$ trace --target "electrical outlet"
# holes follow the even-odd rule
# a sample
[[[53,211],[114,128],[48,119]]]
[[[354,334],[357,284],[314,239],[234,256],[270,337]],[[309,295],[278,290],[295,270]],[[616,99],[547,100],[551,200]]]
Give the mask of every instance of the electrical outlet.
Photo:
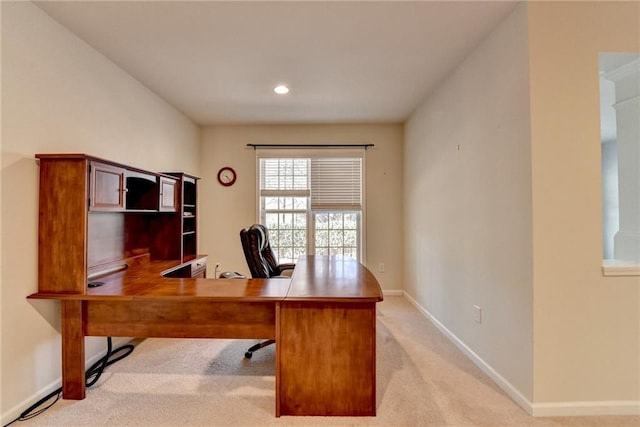
[[[379,272],[385,272],[385,265],[384,263],[380,263],[378,269]]]
[[[481,324],[482,322],[482,308],[477,305],[474,305],[473,308],[474,308],[473,319],[475,323]]]
[[[218,270],[219,272],[221,268],[221,264],[220,262],[216,262],[215,265],[214,273],[216,278],[218,274]]]

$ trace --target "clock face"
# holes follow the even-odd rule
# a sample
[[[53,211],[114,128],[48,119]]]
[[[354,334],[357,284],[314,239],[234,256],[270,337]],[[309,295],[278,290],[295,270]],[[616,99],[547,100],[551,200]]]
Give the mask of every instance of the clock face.
[[[230,186],[234,184],[236,180],[236,172],[230,167],[224,167],[219,170],[217,178],[220,184],[224,186]]]

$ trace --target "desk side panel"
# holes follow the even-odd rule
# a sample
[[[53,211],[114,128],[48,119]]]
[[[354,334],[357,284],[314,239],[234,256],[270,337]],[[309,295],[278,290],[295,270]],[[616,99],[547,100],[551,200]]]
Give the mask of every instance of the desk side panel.
[[[279,335],[277,345],[279,379],[277,393],[277,415],[358,416],[372,416],[376,415],[375,346],[375,303],[290,303],[286,302],[281,303],[279,318]]]
[[[88,166],[85,159],[56,160],[40,159],[39,195],[38,280],[39,292],[67,293],[86,294],[87,260],[86,242],[88,191]]]

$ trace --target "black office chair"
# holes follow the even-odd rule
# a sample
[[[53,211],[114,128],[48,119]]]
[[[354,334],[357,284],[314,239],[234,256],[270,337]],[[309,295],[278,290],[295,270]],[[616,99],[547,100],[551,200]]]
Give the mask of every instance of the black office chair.
[[[268,231],[264,225],[259,224],[255,224],[250,227],[240,230],[240,238],[245,256],[252,278],[267,278],[284,276],[290,277],[296,264],[289,263],[279,264],[270,245]],[[245,354],[245,358],[251,358],[254,352],[264,347],[275,343],[275,340],[266,340],[255,345],[249,348]]]
[[[279,264],[276,257],[271,248],[269,240],[269,234],[267,228],[261,224],[255,224],[247,229],[240,230],[240,238],[247,263],[253,278],[267,278],[281,276],[291,276],[292,272],[295,267],[294,263],[287,263]]]

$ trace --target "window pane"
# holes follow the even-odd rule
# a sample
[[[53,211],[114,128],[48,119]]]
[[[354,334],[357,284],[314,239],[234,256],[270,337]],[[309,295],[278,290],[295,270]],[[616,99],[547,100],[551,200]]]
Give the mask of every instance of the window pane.
[[[291,230],[289,229],[282,229],[278,231],[278,246],[281,247],[291,247],[293,244],[293,234]]]
[[[316,249],[320,248],[321,247],[328,247],[328,231],[324,230],[317,230],[315,234],[315,243]],[[317,254],[317,249],[316,252]]]
[[[287,262],[292,262],[293,260],[293,249],[290,247],[280,247],[279,251],[279,255],[278,259],[280,263]]]
[[[267,210],[273,210],[278,208],[278,198],[276,197],[265,197],[264,200],[264,208]]]
[[[280,198],[279,209],[284,210],[291,210],[292,208],[292,199],[289,197],[282,197]]]
[[[353,212],[349,212],[351,213],[345,213],[344,216],[344,227],[345,229],[356,230],[357,228],[357,214]]]
[[[308,199],[304,197],[295,197],[294,200],[293,205],[294,203],[294,209],[299,210],[306,210],[308,205]]]
[[[344,247],[344,255],[349,256],[355,259],[358,259],[357,254],[357,250],[355,247],[349,248]]]
[[[344,246],[355,247],[356,245],[357,239],[356,241],[357,235],[355,230],[346,230],[344,233]]]
[[[359,260],[359,246],[359,212],[345,212],[335,211],[318,213],[314,214],[315,224],[315,254],[349,255]]]
[[[328,214],[324,213],[318,213],[316,214],[315,215],[315,226],[316,230],[323,229],[328,229],[328,224],[329,220],[328,218]]]
[[[344,246],[343,245],[343,231],[339,230],[333,230],[329,232],[329,246],[333,248],[340,247]]]
[[[304,230],[305,232],[305,237],[306,239],[307,218],[307,214],[305,213],[299,213],[294,215],[294,228],[297,230]]]
[[[306,241],[304,247],[295,247],[294,250],[294,258],[289,262],[296,262],[296,261],[301,255],[305,255],[306,253]]]
[[[297,174],[293,176],[294,182],[294,188],[297,189],[306,189],[308,188],[307,179],[306,175],[297,175]]]
[[[280,244],[279,234],[277,231],[273,232],[278,229],[275,227],[273,227],[267,230],[270,230],[269,234],[269,238],[270,244],[272,248],[276,248],[281,245]]]
[[[269,176],[265,177],[265,181],[263,187],[266,189],[278,189],[278,184],[279,180],[277,175],[275,176]]]
[[[329,214],[329,228],[332,229],[342,229],[343,227],[342,214],[340,213],[333,213]]]
[[[292,229],[293,227],[293,214],[291,213],[281,213],[280,216],[280,229]]]
[[[307,240],[306,231],[307,230],[297,230],[293,232],[293,246],[296,247],[306,247]]]
[[[280,227],[278,227],[279,222],[278,219],[279,215],[276,213],[266,213],[265,216],[265,226],[270,230],[276,230]]]

